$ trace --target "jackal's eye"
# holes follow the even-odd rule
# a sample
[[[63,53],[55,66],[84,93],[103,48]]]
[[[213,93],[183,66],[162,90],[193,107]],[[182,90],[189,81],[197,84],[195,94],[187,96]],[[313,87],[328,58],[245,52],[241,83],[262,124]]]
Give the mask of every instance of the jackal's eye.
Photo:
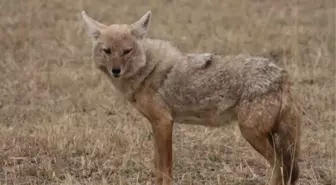
[[[107,54],[111,54],[111,49],[109,48],[103,48],[102,50]]]
[[[123,50],[123,55],[125,55],[129,54],[132,50],[132,48],[128,48],[128,49]]]

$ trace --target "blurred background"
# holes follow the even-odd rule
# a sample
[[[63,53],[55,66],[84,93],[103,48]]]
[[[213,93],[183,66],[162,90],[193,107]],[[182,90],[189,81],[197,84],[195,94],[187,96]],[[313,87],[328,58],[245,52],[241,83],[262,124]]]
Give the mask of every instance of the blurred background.
[[[80,184],[151,184],[153,179],[150,168],[152,164],[153,150],[151,129],[148,123],[134,108],[115,97],[115,91],[107,79],[92,67],[91,52],[91,42],[87,35],[80,13],[83,9],[93,18],[106,24],[123,23],[131,24],[151,9],[153,15],[148,37],[168,40],[185,52],[211,52],[224,55],[247,53],[273,58],[281,66],[290,72],[294,82],[294,91],[302,110],[303,117],[302,130],[302,153],[300,159],[301,174],[298,185],[335,185],[335,6],[334,0],[178,0],[122,0],[80,0],[76,1],[56,0],[0,0],[0,184],[49,184],[75,185]],[[176,124],[174,130],[174,179],[176,184],[211,185],[217,184],[238,185],[267,184],[272,171],[267,163],[241,136],[236,124],[221,128],[208,128],[201,126],[180,125]]]

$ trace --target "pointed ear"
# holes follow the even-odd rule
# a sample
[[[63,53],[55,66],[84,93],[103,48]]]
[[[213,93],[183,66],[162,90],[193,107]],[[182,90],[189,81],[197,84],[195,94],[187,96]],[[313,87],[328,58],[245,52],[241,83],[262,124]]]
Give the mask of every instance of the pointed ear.
[[[92,18],[87,15],[85,11],[82,11],[82,15],[83,19],[85,22],[87,26],[89,36],[94,40],[98,39],[100,36],[100,29],[104,28],[107,26],[103,24],[98,22],[98,21],[93,20]]]
[[[146,32],[147,33],[151,18],[151,11],[148,11],[141,19],[131,25],[131,32],[135,37],[140,39],[146,36]]]

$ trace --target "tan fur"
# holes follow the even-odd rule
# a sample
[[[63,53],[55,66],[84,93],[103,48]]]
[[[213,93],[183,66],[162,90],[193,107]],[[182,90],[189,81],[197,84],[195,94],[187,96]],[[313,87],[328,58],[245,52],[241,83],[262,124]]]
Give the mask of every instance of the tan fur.
[[[243,136],[251,145],[257,151],[276,169],[271,181],[271,185],[280,185],[283,181],[290,181],[291,185],[294,185],[299,175],[299,167],[297,163],[297,157],[299,152],[300,118],[290,91],[290,81],[286,71],[274,64],[270,59],[248,55],[228,56],[221,56],[209,53],[197,54],[185,54],[166,41],[151,39],[145,37],[151,17],[150,11],[138,21],[130,25],[114,25],[106,26],[90,18],[83,11],[83,18],[87,24],[89,32],[93,42],[93,58],[96,65],[108,78],[111,82],[137,110],[148,119],[152,126],[154,132],[156,180],[156,184],[172,185],[172,130],[174,122],[210,126],[222,126],[229,123],[237,118]],[[120,69],[120,75],[115,75],[112,69]],[[283,167],[284,177],[282,178],[281,167]]]

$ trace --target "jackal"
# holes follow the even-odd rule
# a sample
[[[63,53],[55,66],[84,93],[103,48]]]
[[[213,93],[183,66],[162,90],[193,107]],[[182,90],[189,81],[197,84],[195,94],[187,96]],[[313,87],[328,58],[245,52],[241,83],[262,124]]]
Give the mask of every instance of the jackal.
[[[274,63],[271,59],[243,54],[235,56],[224,56],[210,53],[190,54],[184,53],[167,41],[147,38],[146,34],[150,25],[151,15],[150,11],[133,24],[118,24],[106,25],[92,19],[83,11],[82,16],[87,26],[89,35],[92,39],[93,47],[92,54],[95,66],[104,73],[118,91],[144,116],[150,121],[153,130],[155,150],[154,160],[156,184],[172,185],[172,137],[173,123],[191,124],[209,126],[222,126],[233,120],[237,120],[242,134],[252,147],[264,157],[275,170],[271,180],[271,185],[280,185],[283,181],[294,185],[299,176],[299,168],[297,159],[299,154],[300,130],[300,116],[291,91],[291,83],[288,73]]]

